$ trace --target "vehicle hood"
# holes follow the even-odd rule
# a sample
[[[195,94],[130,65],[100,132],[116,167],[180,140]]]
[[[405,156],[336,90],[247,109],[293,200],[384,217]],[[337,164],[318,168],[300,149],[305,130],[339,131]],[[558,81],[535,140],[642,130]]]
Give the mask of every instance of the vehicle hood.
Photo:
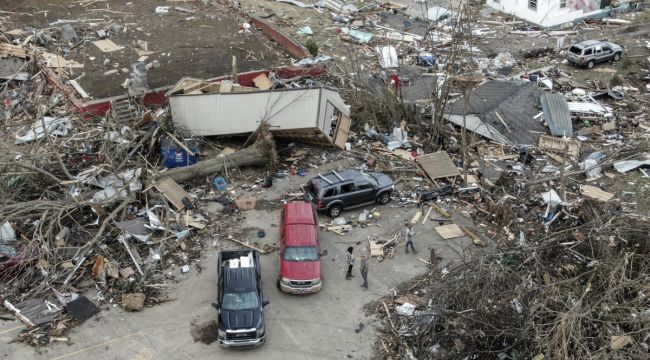
[[[286,261],[282,260],[281,263],[280,276],[292,280],[309,280],[313,279],[320,278],[320,260],[314,261],[306,261],[302,262],[290,261]]]
[[[611,47],[613,51],[620,50],[623,48],[619,45],[611,42],[604,42]]]
[[[377,172],[373,172],[372,175],[376,178],[379,183],[379,187],[385,187],[393,185],[393,181],[392,180],[388,175],[381,173]]]
[[[250,329],[258,326],[261,316],[261,310],[257,307],[256,309],[236,310],[238,311],[221,309],[220,316],[220,328],[224,330]]]

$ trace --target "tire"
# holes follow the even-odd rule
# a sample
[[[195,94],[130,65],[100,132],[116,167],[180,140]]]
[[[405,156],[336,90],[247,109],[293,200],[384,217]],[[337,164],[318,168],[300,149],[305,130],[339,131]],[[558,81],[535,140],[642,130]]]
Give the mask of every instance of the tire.
[[[594,61],[592,60],[590,60],[587,64],[587,68],[590,69],[592,69],[594,65]]]
[[[615,61],[619,61],[621,56],[621,53],[618,52],[614,54],[613,60]]]
[[[330,218],[334,218],[338,217],[341,213],[342,211],[342,207],[339,205],[334,205],[329,208],[327,213]]]
[[[383,205],[387,204],[390,200],[390,192],[384,192],[384,193],[380,195],[377,199],[377,203]]]
[[[281,288],[281,280],[278,278],[276,282],[277,289],[281,291],[282,291]]]

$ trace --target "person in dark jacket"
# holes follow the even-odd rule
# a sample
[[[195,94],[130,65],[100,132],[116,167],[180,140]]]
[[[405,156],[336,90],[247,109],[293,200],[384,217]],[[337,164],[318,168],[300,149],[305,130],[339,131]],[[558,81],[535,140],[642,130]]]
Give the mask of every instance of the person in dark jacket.
[[[360,270],[363,280],[363,284],[360,286],[363,287],[365,291],[366,290],[368,289],[368,281],[367,277],[368,273],[368,258],[366,255],[362,255],[361,258]]]
[[[352,254],[353,252],[353,247],[348,247],[347,250],[347,257],[346,261],[348,268],[346,275],[346,280],[350,280],[353,277],[352,272],[353,267],[355,260]]]

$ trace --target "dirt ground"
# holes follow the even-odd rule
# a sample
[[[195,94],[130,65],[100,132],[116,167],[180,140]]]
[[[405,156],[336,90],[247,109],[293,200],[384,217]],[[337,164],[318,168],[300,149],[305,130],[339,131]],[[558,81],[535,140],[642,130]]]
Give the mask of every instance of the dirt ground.
[[[63,0],[42,1],[36,0],[15,1],[0,0],[0,10],[15,12],[15,14],[4,14],[5,20],[0,22],[8,29],[24,29],[29,26],[38,29],[52,29],[55,33],[61,25],[53,23],[59,20],[70,20],[79,38],[88,41],[70,50],[70,45],[52,46],[46,51],[57,53],[70,52],[66,57],[84,64],[84,69],[73,69],[74,73],[70,78],[82,77],[77,81],[92,97],[99,98],[124,94],[125,90],[121,86],[132,69],[132,64],[140,58],[139,52],[146,51],[137,41],[147,42],[147,51],[152,52],[143,62],[160,61],[160,68],[150,70],[148,74],[149,86],[154,88],[173,84],[183,77],[209,78],[232,73],[232,55],[236,56],[238,72],[289,64],[288,58],[277,44],[269,40],[259,31],[253,28],[248,31],[239,32],[244,19],[215,2],[209,5],[199,1],[181,2],[171,2],[147,0],[129,1],[106,1],[86,2]],[[111,34],[109,39],[124,49],[110,52],[103,52],[91,42],[99,40],[95,30],[110,29],[115,23],[123,27],[119,33]],[[157,15],[154,10],[158,6],[173,6],[190,9],[191,13],[171,9],[167,15]],[[119,70],[117,74],[103,75],[113,69]]]

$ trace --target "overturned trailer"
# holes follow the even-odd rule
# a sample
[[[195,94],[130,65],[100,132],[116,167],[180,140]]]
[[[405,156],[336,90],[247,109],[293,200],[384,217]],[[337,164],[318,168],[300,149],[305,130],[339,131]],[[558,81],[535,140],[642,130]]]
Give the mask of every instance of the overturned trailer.
[[[243,135],[254,132],[263,122],[268,124],[274,137],[325,145],[335,145],[341,148],[345,147],[350,126],[350,110],[336,91],[322,87],[281,89],[263,91],[255,88],[221,83],[202,84],[191,80],[185,80],[189,86],[177,86],[168,93],[172,119],[175,124],[188,130],[194,135],[203,136]]]

